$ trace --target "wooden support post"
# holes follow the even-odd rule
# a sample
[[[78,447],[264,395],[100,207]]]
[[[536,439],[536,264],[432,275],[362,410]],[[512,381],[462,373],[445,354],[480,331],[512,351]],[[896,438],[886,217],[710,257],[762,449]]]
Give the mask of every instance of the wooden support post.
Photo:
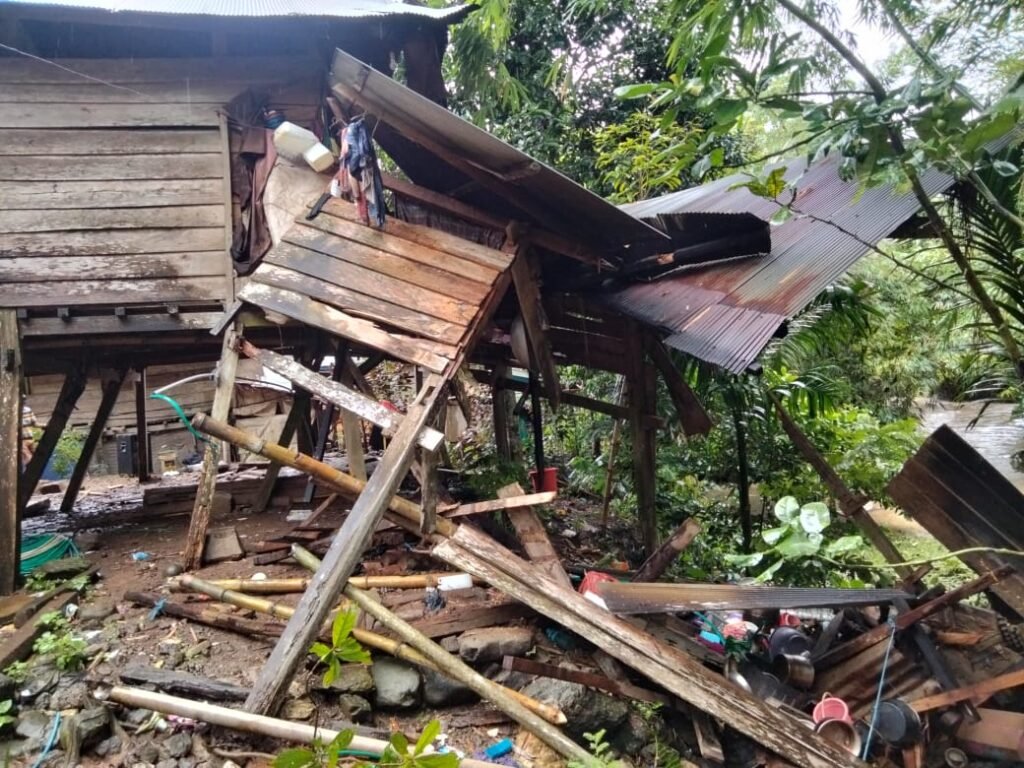
[[[686,436],[705,435],[710,431],[712,424],[710,417],[697,397],[681,375],[661,340],[649,333],[645,333],[645,342],[649,356],[661,374],[678,415]]]
[[[219,446],[210,442],[206,447],[183,559],[184,570],[194,570],[201,565],[206,536],[213,504],[220,456],[230,456],[230,448],[225,449],[226,442]],[[229,328],[225,334],[221,357],[215,375],[216,386],[211,411],[212,418],[225,422],[230,415],[239,356],[236,345],[238,335],[237,325]]]
[[[332,415],[336,406],[340,412],[342,422],[345,453],[348,461],[349,473],[358,479],[365,481],[367,477],[365,461],[362,421],[358,415],[331,402],[330,407]],[[356,384],[356,374],[358,370],[349,354],[348,343],[339,344],[332,381],[350,387]]]
[[[561,399],[561,388],[555,363],[547,333],[548,323],[543,307],[540,290],[533,268],[528,259],[527,248],[520,247],[510,266],[510,271],[521,311],[532,360],[522,362],[541,375],[546,394],[553,409],[557,409]]]
[[[613,493],[614,477],[614,470],[619,444],[621,440],[621,432],[622,424],[621,419],[615,418],[613,422],[613,427],[610,439],[602,503],[601,527],[606,529],[609,519],[611,498]],[[618,375],[616,387],[616,405],[622,407],[625,402],[625,378]]]
[[[510,418],[509,391],[503,386],[502,381],[507,375],[507,368],[503,363],[495,367],[494,374],[495,379],[491,389],[493,424],[496,452],[498,457],[506,461],[512,461],[513,457],[510,436]]]
[[[540,393],[540,386],[538,376],[530,370],[530,377],[531,421],[532,425],[534,458],[537,483],[543,483],[545,464],[543,420],[543,414]]]
[[[700,523],[689,517],[675,531],[640,567],[633,578],[632,582],[649,582],[657,580],[688,546],[700,532]]]
[[[0,312],[0,595],[13,593],[18,579],[20,558],[21,516],[18,490],[22,447],[21,434],[22,412],[22,360],[16,310],[3,308]]]
[[[315,447],[312,455],[318,460],[322,460],[325,453],[327,444],[334,421],[335,413],[335,404],[328,401],[322,407],[317,424],[317,434]],[[351,382],[351,377],[346,377],[345,365],[348,355],[348,342],[339,340],[335,352],[335,358],[330,381],[337,382],[345,380],[347,384]],[[349,469],[352,474],[361,479],[366,479],[365,467],[362,460],[360,439],[359,456],[354,464],[353,457],[349,455]],[[309,477],[305,488],[302,501],[307,504],[311,503],[315,492],[315,482]],[[346,448],[350,447],[348,434],[350,423],[343,418],[346,438]],[[354,431],[361,433],[361,428],[356,420]]]
[[[323,565],[300,601],[282,636],[260,674],[246,703],[249,712],[266,714],[276,709],[289,685],[297,667],[305,659],[321,625],[337,602],[382,515],[409,470],[418,435],[431,420],[439,403],[443,401],[445,390],[444,381],[432,377],[419,402],[412,405],[380,462],[353,506],[323,559]]]
[[[422,515],[420,525],[420,533],[427,536],[435,532],[437,524],[437,511],[439,492],[439,457],[438,452],[429,451],[422,448],[417,448],[420,471],[421,499]]]
[[[277,442],[277,444],[285,448],[289,446],[294,438],[300,421],[308,411],[308,394],[296,392],[293,397],[293,401]],[[280,463],[271,461],[268,465],[262,482],[253,505],[253,511],[260,512],[265,511],[273,495],[277,480],[281,467]]]
[[[138,478],[141,483],[149,480],[150,466],[150,456],[147,417],[146,412],[147,384],[146,367],[137,368],[135,384],[135,398],[137,437]]]
[[[641,344],[631,347],[631,371],[629,381],[630,407],[630,420],[632,439],[634,486],[637,498],[637,513],[646,557],[650,557],[658,548],[658,537],[656,499],[656,432],[645,425],[644,417],[652,408],[654,401],[654,380],[644,364],[644,352]]]
[[[101,401],[96,415],[69,480],[60,509],[64,514],[71,513],[95,451],[100,442],[108,419],[115,405],[127,372],[127,368],[121,368],[114,371],[106,371],[101,374]]]
[[[77,403],[86,386],[87,379],[85,369],[80,365],[75,365],[66,375],[59,395],[48,422],[21,477],[19,488],[20,503],[23,509],[31,497],[60,438],[63,433]]]

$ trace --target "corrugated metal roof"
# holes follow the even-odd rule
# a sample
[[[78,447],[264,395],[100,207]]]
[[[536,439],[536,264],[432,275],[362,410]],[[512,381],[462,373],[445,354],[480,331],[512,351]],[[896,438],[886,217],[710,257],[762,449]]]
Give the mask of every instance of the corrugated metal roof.
[[[858,196],[859,184],[842,181],[837,173],[838,158],[832,156],[809,166],[802,160],[785,163],[787,180],[799,179],[793,208],[801,214],[771,229],[772,252],[766,257],[735,261],[673,276],[651,283],[633,285],[610,296],[610,304],[633,317],[658,326],[670,334],[666,340],[670,346],[736,373],[750,366],[783,323],[806,307],[820,292],[852,267],[854,263],[920,209],[914,194],[898,192],[890,185],[868,189]],[[767,220],[779,209],[779,204],[733,186],[750,178],[740,174],[689,189],[622,207],[628,212],[645,220],[672,213],[752,213]],[[953,178],[935,171],[921,177],[926,191],[933,196],[952,186]]]
[[[175,15],[260,18],[277,17],[327,17],[365,19],[393,16],[417,17],[449,22],[457,21],[471,10],[472,6],[459,5],[443,8],[435,8],[385,0],[1,0],[7,4],[106,11],[114,13],[131,12]]]
[[[339,49],[335,55],[331,76],[335,94],[346,104],[352,104],[390,126],[408,140],[425,147],[419,154],[431,156],[429,173],[414,174],[411,168],[402,167],[416,182],[440,192],[449,193],[453,179],[443,169],[457,173],[456,185],[465,177],[448,162],[470,169],[489,183],[479,185],[486,191],[497,192],[496,203],[504,216],[537,223],[555,233],[576,239],[601,252],[627,247],[648,253],[670,250],[672,242],[663,232],[604,200],[562,174],[411,90]]]

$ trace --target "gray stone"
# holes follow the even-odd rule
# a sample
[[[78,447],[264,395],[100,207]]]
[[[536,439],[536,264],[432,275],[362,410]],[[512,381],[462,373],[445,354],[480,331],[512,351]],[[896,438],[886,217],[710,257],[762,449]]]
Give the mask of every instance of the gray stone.
[[[116,612],[116,606],[114,602],[110,600],[97,600],[95,602],[81,606],[78,614],[78,618],[83,624],[94,623],[100,623],[105,619],[112,615]]]
[[[19,690],[19,695],[22,700],[30,701],[42,693],[53,689],[59,681],[60,676],[57,670],[50,667],[38,667],[30,670],[24,683]]]
[[[52,716],[45,712],[38,710],[28,710],[20,713],[16,726],[15,731],[18,736],[29,739],[43,739],[48,735],[52,727]]]
[[[180,666],[185,662],[186,656],[185,651],[180,648],[168,654],[167,653],[164,668],[167,669],[175,669]]]
[[[14,699],[17,688],[17,682],[5,674],[0,673],[0,701],[9,700]]]
[[[81,749],[101,741],[108,735],[110,726],[110,714],[105,707],[100,706],[84,710],[74,716],[69,725],[69,729],[73,733],[74,741]]]
[[[153,764],[157,763],[161,758],[160,750],[153,742],[145,742],[137,747],[135,751],[135,757],[142,762]]]
[[[356,723],[365,722],[369,720],[372,714],[372,707],[369,701],[363,697],[355,694],[346,694],[339,695],[338,701],[338,705],[345,719],[349,720]]]
[[[404,709],[416,707],[419,703],[421,682],[420,675],[414,667],[398,660],[382,657],[374,662],[371,669],[376,691],[375,702],[378,707],[389,709]]]
[[[608,742],[620,753],[626,756],[635,757],[649,744],[657,740],[657,732],[651,723],[638,712],[630,711],[625,721],[613,732],[608,737]]]
[[[622,724],[629,714],[629,707],[625,702],[602,693],[590,690],[579,684],[547,678],[536,678],[521,692],[536,699],[558,705],[569,720],[564,729],[576,739],[582,740],[587,732],[593,733],[603,729],[610,732]]]
[[[179,639],[174,638],[170,639],[166,639],[160,642],[157,647],[158,652],[163,655],[170,655],[182,651],[182,643]]]
[[[95,532],[80,531],[73,536],[73,540],[78,549],[85,553],[99,548],[101,539],[100,534]]]
[[[296,699],[288,700],[285,704],[282,711],[282,717],[287,720],[307,720],[312,717],[316,710],[315,705],[307,698]]]
[[[165,740],[163,745],[170,757],[175,759],[187,756],[191,752],[192,744],[191,734],[180,732],[172,735]]]
[[[161,760],[156,764],[156,768],[178,768],[178,760],[169,758]]]
[[[93,749],[94,754],[100,757],[105,757],[119,753],[123,747],[123,743],[121,737],[117,735],[114,735],[99,742]]]
[[[450,706],[473,703],[477,701],[479,697],[474,691],[462,683],[458,682],[435,670],[423,669],[421,673],[423,678],[423,697],[426,705],[437,707]]]
[[[459,638],[455,635],[451,635],[441,639],[439,643],[444,649],[450,653],[458,653],[459,647]]]
[[[129,724],[136,725],[140,725],[148,719],[152,715],[152,711],[144,708],[131,709],[124,718]]]
[[[507,655],[518,656],[526,653],[532,646],[533,637],[531,629],[520,627],[493,627],[467,631],[459,637],[459,654],[469,663],[482,663],[500,661]]]
[[[196,768],[198,761],[193,757],[182,757],[177,762],[177,768]]]
[[[364,693],[374,690],[374,680],[369,665],[359,664],[347,664],[341,666],[339,673],[329,686],[329,690],[341,693]]]
[[[90,702],[90,689],[83,680],[72,680],[65,686],[63,679],[60,684],[50,697],[49,708],[55,710],[82,709],[87,707]]]

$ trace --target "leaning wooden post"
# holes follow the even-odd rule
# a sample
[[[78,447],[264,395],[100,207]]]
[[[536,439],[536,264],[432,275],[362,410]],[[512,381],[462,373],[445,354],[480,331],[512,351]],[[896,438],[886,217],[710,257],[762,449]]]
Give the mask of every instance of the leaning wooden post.
[[[320,626],[340,597],[345,586],[382,515],[409,470],[419,433],[430,421],[445,391],[444,381],[438,377],[433,377],[424,392],[423,400],[412,405],[375,471],[366,484],[323,559],[324,567],[319,570],[299,603],[282,636],[260,674],[246,703],[246,709],[250,712],[265,714],[274,711],[288,687],[297,667],[305,658]]]
[[[108,371],[102,374],[102,398],[95,418],[85,440],[79,457],[76,462],[60,508],[62,513],[70,513],[73,508],[93,455],[100,442],[108,419],[115,405],[127,372],[127,368],[121,368],[115,371]]]
[[[210,442],[206,447],[183,560],[184,570],[194,570],[200,566],[214,498],[219,459],[226,452],[226,442],[219,445]],[[226,331],[220,360],[215,375],[216,386],[211,411],[213,418],[226,422],[230,414],[239,357],[236,347],[237,328],[233,325]]]
[[[295,436],[300,421],[308,411],[309,405],[309,399],[308,394],[301,392],[294,392],[292,404],[278,438],[277,444],[284,448],[288,448]],[[280,463],[271,460],[267,467],[252,509],[257,512],[265,511],[273,495],[274,490],[281,467]]]
[[[465,685],[514,719],[559,753],[571,760],[579,760],[589,763],[592,759],[589,753],[544,719],[526,707],[512,692],[484,677],[399,617],[395,615],[364,591],[348,584],[344,592],[345,596],[419,653],[436,669],[447,676]],[[317,558],[297,545],[293,545],[293,552],[305,567],[319,571],[320,564]]]
[[[687,518],[659,548],[644,561],[633,578],[632,582],[651,582],[659,578],[665,571],[693,541],[701,529],[699,522],[691,518]]]
[[[149,479],[150,467],[150,458],[146,403],[147,395],[147,383],[146,368],[142,366],[136,370],[135,391],[138,471],[137,475],[140,482],[144,482]]]
[[[21,520],[18,488],[22,449],[21,438],[22,404],[21,385],[23,369],[16,310],[4,309],[0,311],[0,595],[14,592],[19,573]]]
[[[66,374],[58,399],[40,439],[22,475],[19,488],[20,504],[24,507],[31,497],[59,440],[65,429],[77,402],[85,388],[87,379],[84,367],[76,365]]]

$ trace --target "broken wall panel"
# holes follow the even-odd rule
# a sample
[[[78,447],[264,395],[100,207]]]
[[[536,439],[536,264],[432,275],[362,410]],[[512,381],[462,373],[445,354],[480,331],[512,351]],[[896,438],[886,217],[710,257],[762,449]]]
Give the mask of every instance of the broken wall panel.
[[[931,435],[891,482],[887,491],[899,505],[951,551],[978,548],[1024,550],[1024,495],[950,428],[943,425]],[[983,574],[1008,565],[1018,570],[992,587],[991,591],[1019,616],[1024,616],[1024,557],[986,552],[971,552],[960,555],[960,559],[977,573]]]

